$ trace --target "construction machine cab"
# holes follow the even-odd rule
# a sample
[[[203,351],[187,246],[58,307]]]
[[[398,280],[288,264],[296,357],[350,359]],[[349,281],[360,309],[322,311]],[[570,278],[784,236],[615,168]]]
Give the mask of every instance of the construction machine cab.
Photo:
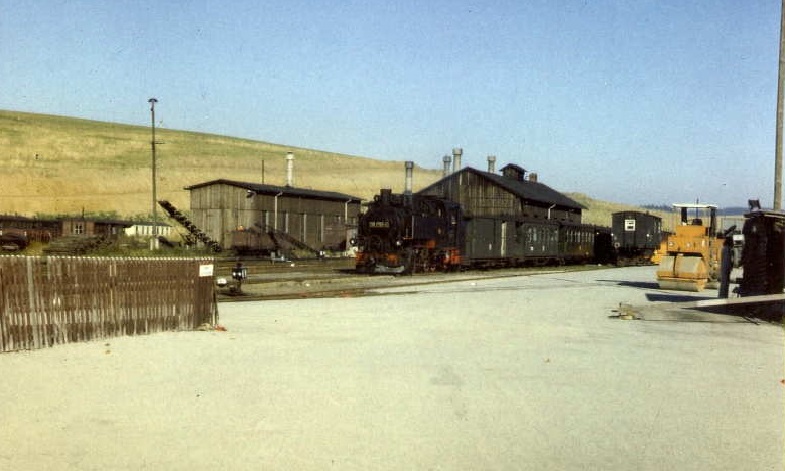
[[[686,225],[699,226],[703,227],[707,230],[706,235],[711,235],[715,233],[717,228],[716,215],[717,206],[708,204],[694,204],[674,203],[673,207],[680,210],[681,222],[682,226]],[[709,224],[704,226],[704,219],[708,218]],[[690,220],[690,210],[693,210],[693,218]]]

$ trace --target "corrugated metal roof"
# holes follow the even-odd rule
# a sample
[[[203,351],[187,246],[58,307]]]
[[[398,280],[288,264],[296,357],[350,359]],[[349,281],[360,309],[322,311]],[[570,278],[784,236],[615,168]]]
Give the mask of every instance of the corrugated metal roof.
[[[336,192],[313,190],[294,187],[261,184],[222,179],[219,179],[185,187],[186,190],[192,190],[212,185],[221,184],[233,186],[252,191],[259,194],[276,196],[281,192],[281,196],[298,197],[346,202],[348,200],[355,202],[361,202],[361,198],[354,196]]]

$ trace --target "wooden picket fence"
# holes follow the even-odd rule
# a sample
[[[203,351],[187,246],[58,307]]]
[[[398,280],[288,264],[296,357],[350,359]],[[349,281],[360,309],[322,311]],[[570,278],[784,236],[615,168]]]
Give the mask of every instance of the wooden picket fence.
[[[0,352],[40,348],[57,344],[128,335],[136,335],[171,330],[192,330],[204,324],[216,325],[218,320],[213,273],[214,260],[210,258],[144,258],[33,256],[0,256]]]

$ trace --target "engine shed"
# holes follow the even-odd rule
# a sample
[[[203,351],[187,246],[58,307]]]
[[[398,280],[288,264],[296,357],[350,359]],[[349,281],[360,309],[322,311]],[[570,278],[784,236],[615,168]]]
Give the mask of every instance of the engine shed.
[[[461,204],[467,218],[500,218],[512,220],[553,220],[554,222],[581,223],[583,206],[565,195],[538,181],[535,173],[527,173],[525,169],[515,164],[509,164],[502,169],[500,174],[494,173],[489,159],[489,171],[481,171],[468,167],[456,171],[418,192],[418,194],[445,197]]]
[[[468,167],[460,169],[459,165],[462,149],[454,149],[455,163],[453,173],[447,172],[448,157],[445,157],[445,177],[422,190],[417,194],[447,198],[460,204],[463,209],[466,243],[463,253],[475,265],[515,265],[541,261],[555,260],[561,263],[573,263],[590,259],[594,251],[596,231],[594,227],[581,224],[583,206],[570,198],[537,181],[537,176],[514,164],[508,164],[498,175],[495,171],[495,156],[489,156],[487,173]]]
[[[292,250],[298,249],[316,252],[345,250],[349,239],[355,235],[362,198],[341,193],[300,188],[219,179],[185,187],[190,193],[191,222],[224,248],[231,248],[241,252],[274,252],[282,246]]]

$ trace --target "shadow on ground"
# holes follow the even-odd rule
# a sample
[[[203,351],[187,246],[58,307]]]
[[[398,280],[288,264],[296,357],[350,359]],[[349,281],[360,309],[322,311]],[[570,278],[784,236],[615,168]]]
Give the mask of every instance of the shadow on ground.
[[[644,289],[659,289],[659,285],[655,282],[641,282],[629,281],[607,280],[597,280],[601,282],[611,283],[615,283],[620,286],[637,288]]]

